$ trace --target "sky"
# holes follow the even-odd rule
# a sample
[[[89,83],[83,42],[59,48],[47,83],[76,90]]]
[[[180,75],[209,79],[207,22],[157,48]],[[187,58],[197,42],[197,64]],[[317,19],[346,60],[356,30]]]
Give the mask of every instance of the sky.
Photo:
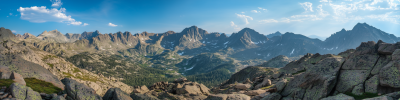
[[[93,31],[98,30],[102,33],[115,33],[119,31],[128,31],[134,33],[148,32],[159,33],[170,31],[180,32],[185,28],[195,25],[210,32],[216,32],[230,34],[237,32],[246,27],[251,28],[262,34],[270,34],[278,31],[282,33],[289,32],[311,36],[329,37],[330,35],[343,29],[350,30],[358,23],[366,23],[384,31],[388,33],[400,36],[400,0],[0,0],[0,26],[9,29],[18,34],[29,33],[35,35],[39,35],[45,30],[50,31],[56,29],[62,33],[81,33],[85,31]]]

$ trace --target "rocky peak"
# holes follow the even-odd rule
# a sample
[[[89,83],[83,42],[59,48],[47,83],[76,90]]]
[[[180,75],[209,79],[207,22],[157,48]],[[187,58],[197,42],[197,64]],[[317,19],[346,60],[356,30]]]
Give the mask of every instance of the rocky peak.
[[[229,47],[240,48],[250,48],[254,47],[258,44],[262,44],[267,42],[265,41],[268,41],[268,38],[265,36],[259,33],[252,29],[249,28],[245,28],[243,29],[237,33],[233,33],[229,38]]]
[[[24,33],[23,35],[19,34],[17,34],[17,37],[23,39],[31,38],[35,38],[37,37],[29,33]]]
[[[97,30],[93,32],[86,32],[86,31],[82,33],[80,39],[87,39],[88,40],[93,38],[94,37],[101,35],[101,33]]]
[[[17,37],[10,31],[12,30],[6,29],[3,27],[1,27],[0,30],[0,41],[11,40],[15,39]]]
[[[40,38],[38,39],[43,40],[49,42],[53,42],[62,43],[69,42],[69,39],[56,29],[56,30],[49,31],[45,31],[36,38]]]
[[[271,38],[275,36],[281,36],[283,34],[278,31],[274,33],[272,33],[267,35],[268,38]]]

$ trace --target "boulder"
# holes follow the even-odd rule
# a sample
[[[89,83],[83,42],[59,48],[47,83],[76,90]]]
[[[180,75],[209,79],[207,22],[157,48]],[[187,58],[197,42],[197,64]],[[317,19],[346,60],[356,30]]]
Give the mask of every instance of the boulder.
[[[86,99],[95,100],[102,100],[102,98],[98,95],[96,93],[93,89],[87,86],[72,79],[68,78],[65,78],[61,80],[64,85],[65,85],[65,89],[64,92],[68,94],[67,95],[66,99],[69,100],[88,100]]]
[[[22,85],[26,85],[26,82],[25,82],[23,77],[21,77],[23,76],[15,72],[12,72],[10,76],[10,80],[11,79],[16,82]]]
[[[354,97],[349,96],[342,93],[339,94],[334,96],[327,97],[320,100],[355,100]]]
[[[377,49],[376,44],[374,41],[370,41],[366,42],[362,42],[359,47],[357,47],[352,56],[355,56],[367,54],[373,54],[377,53]]]
[[[149,91],[149,89],[144,85],[142,86],[138,86],[134,88],[133,92],[136,93],[145,93]]]
[[[134,100],[160,100],[156,97],[151,95],[146,94],[134,93],[129,96]]]
[[[20,83],[14,83],[10,85],[10,89],[12,90],[10,90],[12,97],[16,97],[18,99],[24,100],[26,97],[27,90],[27,86],[19,84]]]
[[[307,70],[302,74],[295,76],[295,78],[289,81],[286,85],[281,93],[281,95],[286,97],[290,96],[290,97],[308,100],[314,100],[321,99],[327,96],[332,91],[335,86],[337,82],[339,71],[343,62],[344,62],[344,58],[340,57],[328,57],[324,59],[323,59],[314,65],[309,66]]]
[[[215,94],[217,95],[211,94],[213,95],[209,95],[205,100],[250,100],[250,97],[246,95],[242,94]]]
[[[103,97],[102,99],[105,100],[133,100],[130,96],[119,88],[110,88]]]
[[[254,96],[262,94],[266,92],[266,90],[262,90],[261,89],[257,90],[251,90],[244,93],[245,94],[250,96]]]
[[[387,86],[395,88],[400,88],[400,81],[399,83],[400,75],[400,61],[392,61],[387,64],[387,65],[382,68],[381,69],[379,73],[379,81],[381,86]],[[393,56],[392,57],[393,59]]]
[[[40,100],[42,99],[39,93],[35,91],[34,92],[31,88],[24,85],[22,85],[18,83],[14,83],[10,85],[10,90],[12,97],[13,97],[17,99],[26,100]]]
[[[397,49],[393,52],[392,56],[392,60],[395,61],[400,60],[400,49]]]
[[[375,75],[380,73],[378,72],[382,69],[381,68],[388,64],[391,60],[391,55],[388,55],[384,56],[380,56],[377,62],[373,68],[371,72],[372,75]]]
[[[261,84],[257,84],[254,88],[254,89],[258,89],[263,87],[272,85],[270,78],[269,80],[268,77],[265,77],[262,83]]]
[[[395,99],[400,99],[400,91],[396,92],[394,92],[392,93],[386,94],[386,96],[389,96]]]
[[[183,94],[198,95],[202,95],[202,93],[200,89],[201,88],[199,88],[195,85],[184,85],[183,88],[178,88],[176,91],[177,94]]]
[[[283,97],[279,94],[277,93],[274,93],[270,94],[261,99],[262,100],[279,100]]]
[[[375,75],[369,79],[365,82],[365,92],[372,93],[378,93],[379,78],[378,80],[379,76],[377,75]]]
[[[275,88],[276,87],[278,92],[282,91],[286,85],[287,81],[288,80],[284,79],[280,81],[275,84]]]
[[[342,67],[342,69],[351,70],[368,70],[372,69],[374,65],[378,59],[379,57],[379,55],[373,54],[368,54],[366,55],[350,56],[345,62]]]
[[[239,83],[235,85],[235,88],[243,90],[246,90],[250,88],[251,86],[251,84],[245,84]]]
[[[338,83],[336,86],[336,90],[341,93],[349,92],[352,91],[353,87],[357,86],[356,85],[364,83],[364,82],[367,78],[369,74],[370,74],[368,70],[341,70],[340,73],[340,75]]]
[[[358,84],[360,85],[355,86],[352,91],[353,94],[358,95],[362,95],[364,92],[364,85],[362,84]]]
[[[395,51],[397,47],[393,44],[387,43],[381,43],[380,45],[379,43],[378,53],[381,54],[386,55],[390,55]]]

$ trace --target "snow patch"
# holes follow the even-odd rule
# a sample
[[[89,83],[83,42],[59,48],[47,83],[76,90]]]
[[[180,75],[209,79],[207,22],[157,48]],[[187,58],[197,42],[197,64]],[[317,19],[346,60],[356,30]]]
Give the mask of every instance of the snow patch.
[[[290,54],[291,56],[293,54],[295,49],[294,48]]]
[[[177,54],[182,55],[185,53],[183,52]]]
[[[225,45],[230,42],[228,41],[223,44]]]

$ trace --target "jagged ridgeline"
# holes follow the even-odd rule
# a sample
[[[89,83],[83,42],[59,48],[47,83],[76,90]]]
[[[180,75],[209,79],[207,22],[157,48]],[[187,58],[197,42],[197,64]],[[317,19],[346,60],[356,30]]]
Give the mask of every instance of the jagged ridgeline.
[[[238,32],[228,36],[223,33],[214,32],[210,33],[203,29],[194,26],[186,28],[178,33],[171,31],[163,33],[150,33],[146,32],[135,34],[128,32],[122,32],[103,34],[98,31],[90,32],[84,32],[81,34],[68,33],[64,35],[60,32],[56,30],[43,32],[37,38],[28,33],[16,36],[21,40],[20,44],[46,51],[61,57],[72,63],[79,68],[85,69],[97,74],[115,78],[131,85],[149,85],[154,82],[162,80],[167,81],[177,77],[190,76],[200,82],[205,82],[198,79],[209,81],[213,79],[204,77],[213,71],[219,71],[224,74],[218,76],[229,76],[246,66],[263,64],[260,66],[269,67],[283,67],[287,62],[282,63],[269,61],[268,63],[263,63],[277,56],[283,55],[295,60],[307,53],[317,53],[324,54],[329,53],[336,54],[347,49],[354,48],[361,42],[382,40],[391,43],[398,41],[394,35],[388,34],[365,23],[359,23],[351,30],[342,30],[334,34],[324,41],[309,38],[300,34],[288,33],[283,34],[279,32],[265,36],[250,28],[245,28]],[[214,85],[219,84],[225,77],[217,82],[210,82]],[[279,60],[292,61],[287,59],[281,59]],[[206,84],[208,87],[212,84]],[[200,75],[195,78],[196,75]]]

